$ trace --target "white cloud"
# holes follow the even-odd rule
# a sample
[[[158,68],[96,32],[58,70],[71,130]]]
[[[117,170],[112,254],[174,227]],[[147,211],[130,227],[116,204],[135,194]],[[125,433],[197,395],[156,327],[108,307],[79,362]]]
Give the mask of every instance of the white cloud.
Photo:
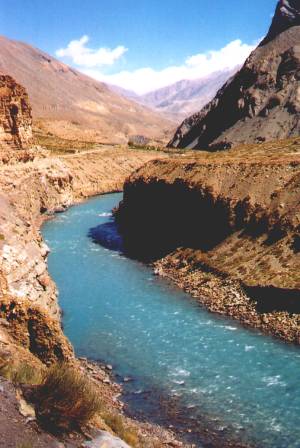
[[[149,67],[140,68],[132,71],[123,71],[113,74],[104,74],[100,66],[105,64],[99,62],[105,60],[110,61],[105,65],[111,65],[127,50],[122,46],[118,47],[114,50],[104,50],[106,49],[93,50],[86,48],[85,44],[89,41],[86,35],[78,41],[73,41],[69,44],[67,49],[59,50],[56,54],[60,57],[64,57],[69,56],[80,68],[84,73],[96,79],[107,83],[116,85],[129,90],[132,90],[139,94],[143,94],[169,85],[184,79],[198,79],[209,75],[214,72],[233,68],[243,63],[256,46],[246,44],[238,39],[229,43],[221,49],[209,51],[205,53],[201,53],[188,57],[183,64],[170,66],[159,70],[155,70]],[[107,59],[100,56],[107,53],[108,51]]]
[[[73,63],[83,68],[92,68],[99,67],[107,65],[112,65],[123,55],[128,51],[124,46],[119,46],[114,49],[105,48],[93,49],[86,47],[86,45],[89,41],[89,37],[85,35],[78,40],[74,40],[70,42],[66,48],[62,48],[56,51],[56,56],[62,58],[66,58],[70,59]]]

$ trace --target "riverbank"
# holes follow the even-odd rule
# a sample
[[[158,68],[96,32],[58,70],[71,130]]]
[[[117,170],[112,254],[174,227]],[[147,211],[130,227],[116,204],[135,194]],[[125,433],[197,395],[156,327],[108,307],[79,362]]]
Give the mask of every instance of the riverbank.
[[[287,342],[300,345],[300,317],[299,313],[292,313],[289,311],[264,311],[265,305],[262,302],[264,295],[264,288],[259,288],[254,297],[251,297],[252,288],[247,288],[242,282],[233,279],[223,273],[212,269],[211,266],[200,261],[202,253],[197,259],[197,251],[186,249],[179,249],[173,253],[154,263],[154,271],[156,275],[159,275],[172,281],[179,287],[196,299],[202,305],[206,307],[209,311],[238,320],[241,324],[247,327],[256,329],[264,333],[281,339]],[[281,294],[274,288],[269,291],[269,297],[276,302],[276,294]],[[287,295],[287,291],[283,289],[282,296]],[[266,305],[267,308],[273,308],[272,303]],[[288,310],[288,303],[284,306]],[[293,295],[298,295],[297,290]]]
[[[121,191],[126,177],[134,170],[146,162],[154,158],[167,157],[156,152],[113,148],[103,148],[99,150],[53,158],[43,155],[25,163],[12,163],[0,166],[0,267],[0,358],[5,360],[6,364],[16,359],[21,363],[39,368],[57,362],[67,361],[72,365],[78,365],[71,345],[62,332],[60,317],[61,313],[58,303],[56,286],[48,273],[47,258],[49,251],[40,234],[40,228],[43,222],[56,211],[62,210],[91,196],[110,192]],[[172,434],[154,426],[139,423],[129,419],[129,425],[134,427],[139,439],[149,446],[160,446],[160,439],[164,446],[177,446]],[[121,393],[119,387],[107,378],[107,374],[98,365],[97,384],[107,406],[111,405],[113,411],[123,415],[117,396]],[[88,378],[94,370],[86,364],[84,368]],[[20,435],[16,434],[16,440]]]
[[[111,194],[93,198],[67,210],[43,226],[43,236],[51,248],[48,260],[49,271],[60,291],[60,303],[64,311],[64,331],[80,356],[102,360],[113,367],[123,388],[124,401],[130,414],[166,427],[172,426],[174,431],[186,441],[200,447],[246,446],[267,448],[296,447],[299,439],[299,421],[300,397],[297,377],[290,374],[300,367],[299,348],[265,336],[257,331],[249,331],[226,317],[210,313],[189,295],[184,293],[170,282],[154,276],[150,266],[124,256],[117,226],[110,213],[122,199],[122,194]]]
[[[150,262],[155,261],[156,272],[173,280],[179,286],[196,297],[210,310],[237,319],[245,325],[259,329],[289,342],[300,343],[299,297],[300,293],[299,220],[299,194],[298,181],[300,174],[299,141],[287,141],[270,144],[259,145],[255,148],[242,148],[216,154],[199,153],[182,158],[150,162],[131,175],[125,184],[124,199],[115,215],[124,237],[126,252],[131,256]]]

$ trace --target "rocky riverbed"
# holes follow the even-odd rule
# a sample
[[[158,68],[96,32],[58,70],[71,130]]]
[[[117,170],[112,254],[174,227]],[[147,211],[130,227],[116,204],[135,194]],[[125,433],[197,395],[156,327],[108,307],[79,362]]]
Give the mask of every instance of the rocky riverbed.
[[[297,313],[291,313],[287,311],[280,311],[264,312],[259,309],[259,305],[257,301],[247,293],[247,288],[240,282],[231,278],[223,273],[215,271],[197,259],[197,254],[192,250],[179,249],[175,252],[154,263],[154,270],[155,274],[169,279],[182,289],[190,294],[210,311],[236,319],[244,326],[255,328],[291,343],[300,344],[300,315]],[[275,288],[270,294],[275,300],[276,294]]]

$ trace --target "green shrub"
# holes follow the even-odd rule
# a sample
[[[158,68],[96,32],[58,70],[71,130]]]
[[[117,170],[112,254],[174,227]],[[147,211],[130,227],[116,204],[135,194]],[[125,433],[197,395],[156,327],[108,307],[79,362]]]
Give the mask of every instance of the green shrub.
[[[58,364],[51,367],[46,371],[44,379],[38,388],[35,395],[37,417],[41,424],[54,433],[67,431],[71,429],[77,429],[85,424],[97,413],[101,411],[102,407],[102,403],[96,386],[92,381],[88,379],[77,369],[66,364]]]

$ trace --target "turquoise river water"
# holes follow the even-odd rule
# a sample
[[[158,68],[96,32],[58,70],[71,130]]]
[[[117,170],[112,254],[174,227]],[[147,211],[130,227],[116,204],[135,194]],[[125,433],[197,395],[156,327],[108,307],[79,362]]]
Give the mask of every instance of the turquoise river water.
[[[77,354],[112,364],[120,380],[125,377],[133,379],[125,383],[125,397],[131,410],[142,409],[158,422],[171,424],[190,434],[198,447],[208,446],[204,434],[204,428],[208,428],[219,436],[261,448],[300,448],[300,350],[296,347],[284,344],[273,339],[243,328],[234,321],[210,314],[193,299],[166,281],[153,276],[151,268],[122,256],[120,242],[110,212],[122,198],[122,194],[111,194],[94,198],[57,215],[55,219],[45,223],[41,231],[51,250],[48,261],[50,272],[58,287],[60,304],[64,312],[63,324],[65,332],[73,344]]]

